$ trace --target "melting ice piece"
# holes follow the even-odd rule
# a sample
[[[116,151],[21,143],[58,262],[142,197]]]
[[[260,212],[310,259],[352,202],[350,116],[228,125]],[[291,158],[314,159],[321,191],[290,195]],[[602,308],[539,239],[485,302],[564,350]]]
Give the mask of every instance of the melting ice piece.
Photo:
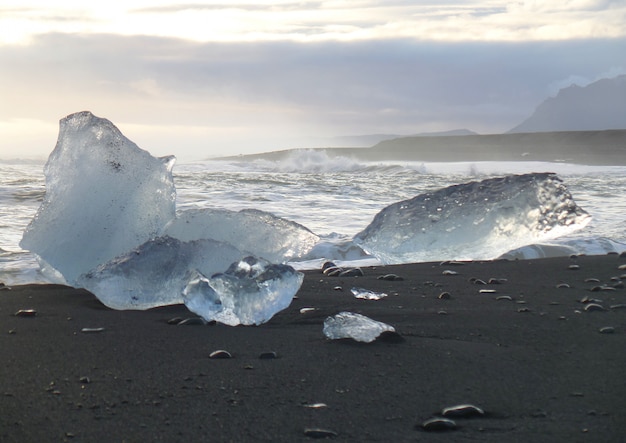
[[[160,306],[183,303],[182,293],[191,275],[198,270],[209,275],[222,270],[243,254],[231,245],[209,239],[204,239],[188,242],[184,242],[168,237],[159,237],[145,243],[138,248],[101,265],[78,278],[77,285],[85,288],[97,296],[102,303],[113,309],[140,310]]]
[[[376,292],[367,289],[356,287],[351,288],[351,292],[356,298],[370,300],[379,300],[387,296],[389,294]]]
[[[231,326],[242,325],[257,325],[267,322],[278,312],[288,307],[302,284],[304,274],[296,271],[291,266],[280,264],[272,264],[264,260],[249,256],[240,261],[231,264],[229,268],[223,273],[217,274],[209,278],[197,273],[191,278],[183,293],[185,305],[193,312],[201,316],[208,321],[214,320]]]
[[[128,139],[108,120],[96,117],[89,112],[80,112],[61,119],[58,141],[45,166],[46,192],[44,200],[33,219],[25,230],[20,246],[36,254],[42,261],[42,269],[48,265],[60,272],[68,284],[74,284],[78,276],[158,235],[163,227],[175,216],[175,191],[172,174],[175,157],[155,158]]]
[[[303,226],[291,221],[276,216],[270,213],[253,209],[245,209],[237,212],[223,209],[192,209],[180,212],[176,219],[172,220],[166,228],[166,234],[184,241],[195,240],[201,238],[210,238],[229,243],[247,254],[263,258],[271,262],[280,263],[305,254],[319,241],[319,237]]]
[[[334,316],[328,317],[324,320],[323,332],[328,339],[338,339],[351,338],[357,341],[369,343],[373,341],[382,333],[388,331],[395,332],[395,328],[382,322],[376,321],[363,315],[344,311]]]
[[[354,237],[355,242],[384,263],[394,263],[456,259],[490,259],[512,249],[539,241],[558,237],[584,227],[590,221],[590,215],[576,204],[560,179],[553,173],[534,173],[522,175],[513,175],[452,186],[434,192],[419,195],[411,199],[395,203],[385,208],[376,215],[370,225]]]

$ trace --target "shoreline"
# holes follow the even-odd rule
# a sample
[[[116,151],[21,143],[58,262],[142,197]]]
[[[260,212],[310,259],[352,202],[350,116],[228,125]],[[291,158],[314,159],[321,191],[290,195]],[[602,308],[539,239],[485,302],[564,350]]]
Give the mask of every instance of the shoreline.
[[[254,327],[214,325],[185,326],[168,324],[168,319],[195,317],[183,304],[142,311],[116,311],[106,308],[88,291],[57,285],[26,285],[0,291],[1,336],[3,393],[0,397],[0,441],[56,441],[312,441],[304,430],[316,428],[336,433],[330,441],[456,441],[619,442],[626,433],[623,370],[626,366],[626,308],[625,269],[626,257],[611,255],[452,263],[423,263],[363,268],[363,277],[329,277],[318,271],[305,271],[304,283],[290,306],[265,324]],[[378,340],[370,344],[324,338],[322,327],[325,317],[343,311],[355,312],[392,325],[401,337],[401,342]],[[443,408],[468,402],[485,410],[486,416],[456,419],[457,430],[427,433],[420,425]],[[378,301],[355,299],[349,291],[354,286],[389,294]],[[232,353],[232,359],[210,359],[208,354],[221,348]],[[585,297],[594,299],[604,310],[586,310]],[[15,316],[19,309],[36,309],[33,317]],[[388,273],[398,274],[403,280],[378,279]],[[500,282],[484,285],[473,283],[471,279]],[[80,332],[85,328],[105,328],[99,332]],[[273,351],[278,358],[258,358]],[[444,276],[445,269],[458,274]],[[445,291],[450,298],[438,298]]]

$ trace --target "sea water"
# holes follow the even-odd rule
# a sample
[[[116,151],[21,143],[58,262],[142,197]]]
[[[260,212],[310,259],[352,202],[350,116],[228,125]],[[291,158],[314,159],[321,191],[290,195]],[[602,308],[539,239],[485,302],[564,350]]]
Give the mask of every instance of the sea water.
[[[562,179],[576,202],[592,216],[591,222],[582,230],[549,242],[554,245],[565,245],[579,253],[596,254],[626,250],[626,166],[590,166],[559,163],[523,162],[462,162],[434,163],[404,162],[367,162],[349,156],[339,157],[333,155],[331,150],[298,150],[278,161],[260,158],[251,161],[246,158],[179,163],[174,166],[174,181],[177,192],[177,210],[194,208],[259,209],[301,224],[320,236],[328,244],[327,258],[348,265],[373,265],[376,260],[350,248],[350,239],[367,226],[378,212],[390,204],[455,184],[512,174],[535,172],[554,172]],[[16,162],[0,163],[0,280],[6,284],[41,283],[49,281],[38,271],[39,266],[34,256],[18,247],[22,233],[36,212],[45,194],[43,163]],[[292,263],[297,269],[319,268],[322,264],[317,260]],[[531,252],[526,252],[527,258],[533,258]]]

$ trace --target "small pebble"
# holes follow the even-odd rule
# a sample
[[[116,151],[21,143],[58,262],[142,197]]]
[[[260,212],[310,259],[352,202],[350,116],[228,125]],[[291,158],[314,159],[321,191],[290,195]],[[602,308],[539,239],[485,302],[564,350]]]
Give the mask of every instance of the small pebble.
[[[529,308],[523,307],[524,308],[519,308],[517,311],[517,312],[522,313],[526,312],[530,312]]]
[[[228,351],[224,350],[217,350],[210,353],[209,358],[214,359],[228,359],[232,358],[232,356]]]
[[[442,417],[465,417],[463,418],[478,416],[484,416],[485,414],[484,410],[474,405],[470,404],[462,404],[444,408],[441,412]]]
[[[566,283],[560,283],[556,285],[556,289],[557,288],[559,289],[570,288],[570,285]]]
[[[479,293],[484,294],[492,294],[497,292],[496,290],[492,289],[483,289],[479,290]]]
[[[386,274],[378,277],[379,280],[394,281],[401,281],[405,279],[395,274]]]
[[[465,265],[465,262],[455,261],[444,261],[440,263],[440,266],[444,266],[448,265],[453,266],[461,266]]]
[[[334,289],[332,290],[339,291],[343,291],[343,287],[341,286],[336,286],[332,288]]]
[[[264,352],[259,355],[259,359],[274,359],[278,358],[278,354],[276,352],[272,351],[268,352]]]
[[[199,317],[193,317],[185,319],[184,319],[177,323],[177,325],[181,326],[183,326],[206,325],[207,323],[203,318]]]
[[[448,292],[443,292],[438,295],[438,299],[443,299],[447,300],[451,298],[451,294]]]
[[[511,296],[505,295],[501,296],[496,297],[496,300],[506,300],[511,301],[513,300]]]
[[[80,383],[86,384],[89,384],[91,381],[89,377],[87,376],[83,376],[79,378]]]
[[[596,278],[588,278],[583,281],[586,283],[600,283],[600,280]]]
[[[615,328],[610,326],[606,326],[608,327],[603,327],[599,329],[599,332],[603,334],[611,334],[615,332]]]
[[[579,270],[580,268],[580,266],[576,264],[571,264],[573,265],[569,265],[568,268],[570,270]]]
[[[588,296],[584,296],[580,301],[580,303],[586,304],[589,303],[601,303],[602,301],[602,300],[591,298]]]
[[[305,314],[303,313],[311,312],[317,310],[317,308],[313,307],[304,307],[299,310],[300,314]]]
[[[86,327],[81,329],[81,332],[86,333],[99,333],[105,331],[105,328],[103,327],[91,328]]]
[[[304,433],[307,437],[316,438],[324,438],[335,437],[339,435],[334,431],[329,429],[317,428],[306,428],[304,429]]]
[[[303,404],[302,406],[306,408],[317,409],[319,409],[327,407],[327,404],[323,403],[311,403],[309,404]]]
[[[37,311],[33,309],[20,309],[13,315],[20,317],[33,317],[37,315]]]
[[[506,280],[504,279],[490,278],[487,283],[491,285],[498,284],[503,284]]]
[[[167,323],[171,325],[176,325],[180,323],[183,319],[182,317],[175,317],[168,320]]]
[[[626,304],[614,304],[616,305],[611,305],[610,308],[612,310],[626,309]]]
[[[599,304],[595,303],[590,303],[585,306],[584,310],[588,312],[599,311],[605,311],[605,308]]]
[[[476,278],[472,278],[471,280],[470,278],[470,282],[474,284],[481,285],[485,285],[487,284],[484,280]]]
[[[444,270],[442,273],[442,275],[452,276],[454,275],[458,275],[458,272],[450,270]]]
[[[457,428],[456,422],[452,420],[447,418],[438,417],[434,417],[422,422],[421,427],[426,431],[446,431],[458,429]]]
[[[618,268],[616,269],[621,270],[626,270],[626,264],[625,264],[618,266]]]
[[[355,277],[362,276],[364,275],[363,271],[359,268],[358,267],[356,268],[352,268],[344,270],[338,274],[341,277]]]

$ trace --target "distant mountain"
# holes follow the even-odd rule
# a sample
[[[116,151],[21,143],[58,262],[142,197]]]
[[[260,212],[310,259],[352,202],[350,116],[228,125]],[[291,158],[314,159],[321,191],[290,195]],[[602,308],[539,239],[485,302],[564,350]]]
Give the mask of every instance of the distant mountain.
[[[457,129],[455,130],[444,131],[436,132],[428,132],[416,134],[416,136],[433,137],[461,136],[470,135],[477,135],[477,133],[473,131],[466,129]]]
[[[539,105],[533,114],[523,122],[509,131],[509,133],[549,132],[558,131],[579,131],[617,129],[626,129],[626,74],[610,79],[602,79],[583,87],[573,85],[560,90],[556,96],[549,98]]]

